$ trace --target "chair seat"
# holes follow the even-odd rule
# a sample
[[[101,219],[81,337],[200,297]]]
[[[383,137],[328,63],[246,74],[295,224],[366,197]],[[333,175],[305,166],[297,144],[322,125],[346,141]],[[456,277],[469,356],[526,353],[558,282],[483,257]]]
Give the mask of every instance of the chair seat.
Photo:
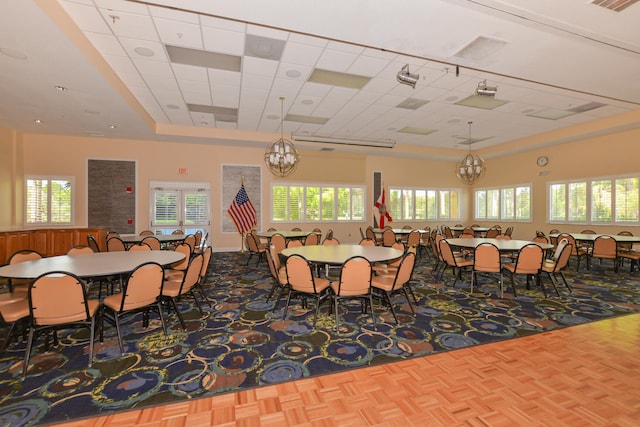
[[[180,291],[182,280],[169,280],[164,282],[163,286],[162,295],[170,297],[176,297],[180,296]]]
[[[0,306],[9,304],[23,300],[28,298],[28,288],[20,286],[22,287],[16,288],[11,292],[9,292],[0,294]]]
[[[109,308],[115,312],[119,312],[122,304],[123,293],[116,293],[108,296],[104,298],[103,303],[104,306]],[[139,308],[148,306],[154,303],[157,299],[154,297],[147,300],[136,301],[135,305],[130,303],[129,304],[125,303],[123,310],[134,310]]]
[[[394,289],[393,288],[395,281],[395,274],[393,275],[387,275],[373,276],[371,286],[382,290],[389,292]]]
[[[471,266],[473,265],[473,259],[461,258],[456,257],[456,263],[458,267],[462,267]]]
[[[541,270],[541,271],[549,273],[554,271],[556,267],[556,261],[549,259],[545,259],[547,260],[544,260]]]
[[[180,281],[184,278],[185,270],[179,270],[167,269],[164,276],[165,281]]]
[[[331,283],[328,279],[322,278],[315,278],[314,280],[316,287],[317,293],[321,293],[325,290],[330,287]]]
[[[24,318],[29,317],[30,313],[28,299],[24,298],[17,300],[10,303],[0,305],[0,312],[5,322],[11,323]]]

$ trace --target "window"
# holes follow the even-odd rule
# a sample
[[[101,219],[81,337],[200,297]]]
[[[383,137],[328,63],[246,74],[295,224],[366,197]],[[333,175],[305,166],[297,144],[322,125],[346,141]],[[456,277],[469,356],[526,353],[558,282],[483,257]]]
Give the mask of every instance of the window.
[[[365,202],[364,197],[365,191],[364,187],[350,186],[308,185],[292,184],[288,185],[274,184],[272,188],[272,222],[320,221],[364,221]]]
[[[150,186],[151,229],[159,234],[169,234],[176,229],[181,229],[188,234],[192,234],[199,230],[205,233],[210,232],[210,184],[205,182],[171,182],[151,181]]]
[[[455,219],[460,218],[460,190],[452,190],[418,189],[404,188],[390,188],[389,195],[389,212],[394,220],[424,220]]]
[[[607,178],[598,178],[569,182],[553,183],[549,184],[549,221],[554,222],[604,224],[611,223],[639,223],[639,177],[633,177]]]
[[[512,186],[494,189],[481,189],[475,191],[475,219],[480,220],[489,220],[526,221],[531,221],[531,187],[528,185]]]
[[[28,224],[49,225],[73,224],[73,213],[72,209],[73,203],[73,177],[36,177],[34,176],[26,178],[26,193],[25,200],[26,206],[25,210],[26,216],[25,222]]]

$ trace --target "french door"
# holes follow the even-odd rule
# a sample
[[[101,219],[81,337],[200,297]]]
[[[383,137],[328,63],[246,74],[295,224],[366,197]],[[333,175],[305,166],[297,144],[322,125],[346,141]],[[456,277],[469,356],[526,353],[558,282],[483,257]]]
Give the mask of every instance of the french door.
[[[157,234],[170,234],[175,230],[180,229],[186,234],[192,234],[199,230],[205,235],[210,231],[211,222],[210,213],[210,189],[208,183],[161,182],[152,183],[150,194],[151,220],[150,228]]]

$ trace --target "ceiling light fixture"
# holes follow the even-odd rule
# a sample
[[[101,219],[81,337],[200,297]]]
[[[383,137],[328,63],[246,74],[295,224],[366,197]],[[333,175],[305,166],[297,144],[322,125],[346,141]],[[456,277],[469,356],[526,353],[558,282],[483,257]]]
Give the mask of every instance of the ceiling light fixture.
[[[284,97],[280,97],[281,105],[281,137],[273,143],[267,150],[264,157],[266,164],[274,175],[284,177],[293,173],[299,164],[300,158],[293,143],[283,137],[283,127],[284,115],[283,111]]]
[[[414,89],[416,84],[419,79],[419,74],[413,74],[409,72],[409,64],[405,64],[402,68],[397,74],[397,81],[401,83],[401,84],[405,84],[410,86]]]
[[[396,143],[392,141],[356,140],[350,139],[343,139],[327,137],[315,136],[293,135],[292,137],[295,142],[309,142],[356,146],[384,148],[394,148]]]
[[[495,96],[497,92],[497,86],[488,86],[486,82],[486,80],[479,82],[475,92],[477,96],[484,96],[495,97]]]
[[[469,137],[468,141],[469,149],[469,153],[459,161],[456,167],[456,175],[461,181],[469,185],[474,184],[482,175],[486,170],[483,159],[479,156],[471,154],[471,126],[473,122],[469,121],[468,123],[469,127]]]

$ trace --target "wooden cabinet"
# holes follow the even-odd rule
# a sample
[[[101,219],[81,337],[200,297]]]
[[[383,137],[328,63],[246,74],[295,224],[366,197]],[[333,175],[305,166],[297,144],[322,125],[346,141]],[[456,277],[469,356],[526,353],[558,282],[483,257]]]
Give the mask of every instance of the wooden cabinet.
[[[26,249],[35,250],[45,256],[64,255],[70,247],[78,245],[87,245],[87,235],[92,234],[98,242],[103,242],[105,239],[105,230],[98,228],[72,228],[70,229],[41,229],[8,231],[0,232],[0,265],[6,264],[10,256],[17,251]],[[101,243],[101,250],[104,250],[103,244]]]

